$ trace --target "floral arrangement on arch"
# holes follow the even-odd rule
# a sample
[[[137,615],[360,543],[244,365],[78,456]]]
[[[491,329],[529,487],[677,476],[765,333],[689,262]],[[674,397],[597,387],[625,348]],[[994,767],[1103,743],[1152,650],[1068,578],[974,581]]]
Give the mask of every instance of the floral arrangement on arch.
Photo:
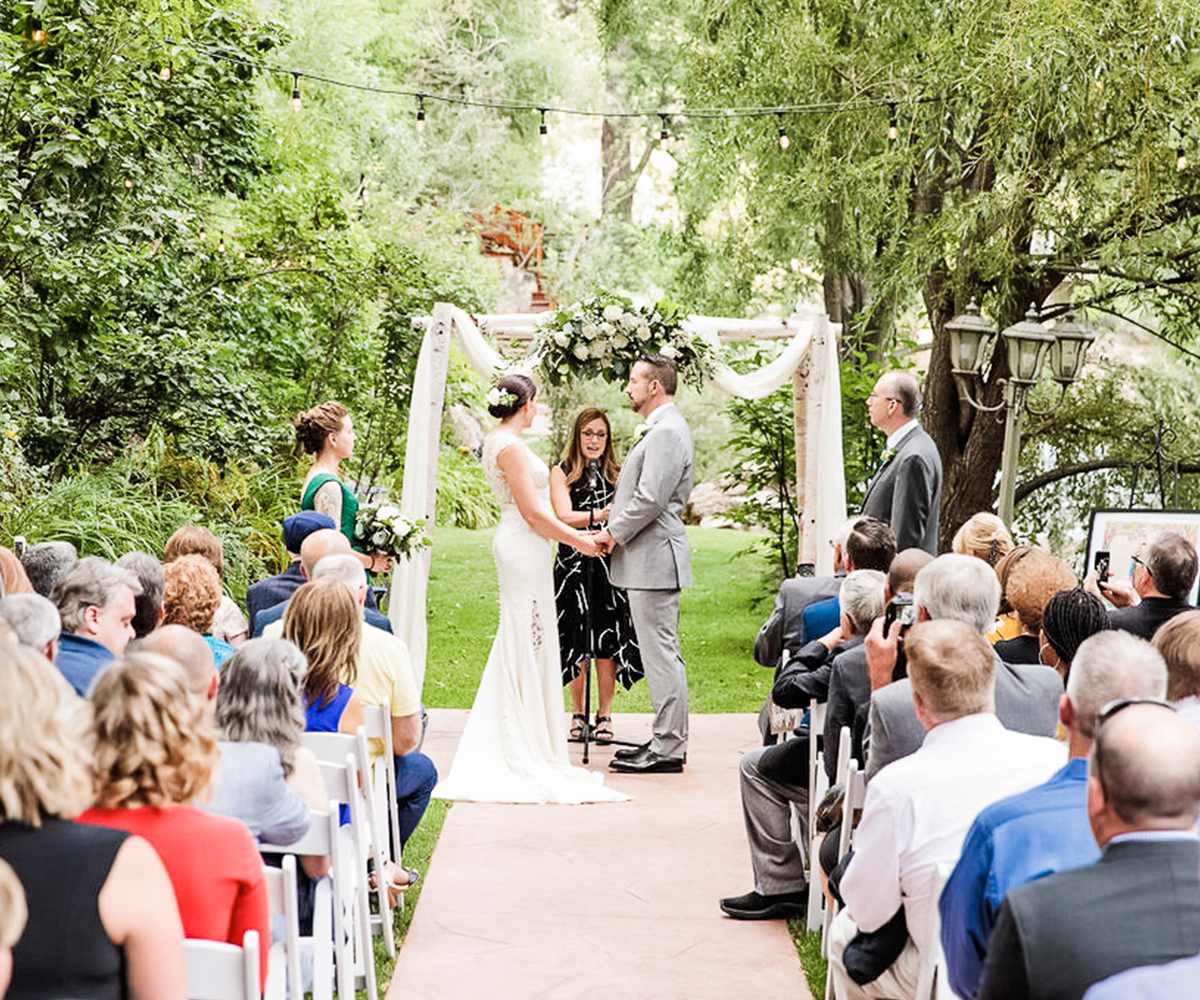
[[[362,545],[364,551],[381,551],[394,558],[408,558],[431,543],[424,531],[425,523],[424,519],[411,519],[403,515],[399,508],[391,502],[361,506],[357,515],[354,532],[354,540]]]
[[[636,360],[642,355],[661,354],[674,360],[680,377],[697,389],[713,372],[712,349],[706,342],[686,331],[682,325],[683,316],[679,308],[663,300],[653,308],[634,305],[631,300],[602,289],[579,302],[546,315],[539,325],[530,353],[537,359],[548,384],[561,385],[571,379],[603,378],[610,383],[625,383]]]

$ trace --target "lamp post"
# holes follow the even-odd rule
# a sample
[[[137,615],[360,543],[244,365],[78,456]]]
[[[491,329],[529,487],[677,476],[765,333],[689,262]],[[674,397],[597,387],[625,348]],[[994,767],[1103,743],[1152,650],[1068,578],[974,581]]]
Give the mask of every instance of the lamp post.
[[[1052,376],[1060,385],[1060,404],[1068,386],[1078,378],[1089,346],[1097,335],[1076,323],[1073,311],[1049,331],[1039,323],[1037,307],[1032,304],[1024,319],[1001,332],[1007,351],[1009,377],[1000,381],[1003,391],[1002,401],[994,406],[986,406],[971,395],[971,384],[982,378],[996,328],[981,316],[973,298],[965,313],[948,322],[945,327],[950,339],[952,369],[961,398],[974,408],[984,412],[1005,411],[1005,430],[997,515],[1010,526],[1013,518],[1015,484],[1024,414],[1045,415],[1048,411],[1038,411],[1029,406],[1029,393],[1037,380],[1048,352],[1050,357]]]

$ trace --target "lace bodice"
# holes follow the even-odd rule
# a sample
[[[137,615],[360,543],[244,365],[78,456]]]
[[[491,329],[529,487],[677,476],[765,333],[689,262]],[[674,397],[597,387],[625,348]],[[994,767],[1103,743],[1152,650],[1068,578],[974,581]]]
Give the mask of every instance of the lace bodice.
[[[485,476],[502,507],[514,507],[514,501],[506,476],[499,466],[497,460],[499,455],[510,447],[515,445],[523,450],[527,460],[532,480],[540,502],[544,504],[548,503],[549,472],[545,463],[527,447],[519,437],[503,430],[497,430],[486,436],[482,459]]]

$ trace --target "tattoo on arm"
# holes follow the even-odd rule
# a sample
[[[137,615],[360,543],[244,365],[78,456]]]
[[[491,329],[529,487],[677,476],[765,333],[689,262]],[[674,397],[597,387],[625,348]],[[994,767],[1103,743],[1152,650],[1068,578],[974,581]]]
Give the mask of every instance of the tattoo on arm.
[[[319,488],[313,499],[314,510],[328,515],[334,520],[335,525],[340,526],[340,522],[342,503],[341,489],[338,483],[330,481]]]

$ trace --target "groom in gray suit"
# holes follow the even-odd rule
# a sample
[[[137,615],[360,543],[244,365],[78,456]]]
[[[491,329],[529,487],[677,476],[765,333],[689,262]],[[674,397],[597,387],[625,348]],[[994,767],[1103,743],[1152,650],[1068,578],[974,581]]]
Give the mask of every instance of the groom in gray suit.
[[[599,547],[611,553],[612,584],[626,589],[655,715],[651,742],[633,750],[616,752],[609,767],[628,773],[681,773],[686,759],[688,721],[686,668],[680,650],[678,631],[680,588],[691,584],[689,547],[681,515],[693,483],[693,446],[689,428],[673,402],[678,379],[674,361],[661,355],[651,355],[635,362],[625,392],[630,397],[632,409],[646,419],[645,430],[628,455],[619,475],[607,529],[594,536]]]
[[[936,556],[942,480],[942,465],[936,445],[916,420],[921,401],[919,384],[912,374],[902,371],[884,373],[867,399],[870,422],[888,437],[879,468],[868,484],[861,513],[889,523],[895,535],[897,552],[916,546]]]

